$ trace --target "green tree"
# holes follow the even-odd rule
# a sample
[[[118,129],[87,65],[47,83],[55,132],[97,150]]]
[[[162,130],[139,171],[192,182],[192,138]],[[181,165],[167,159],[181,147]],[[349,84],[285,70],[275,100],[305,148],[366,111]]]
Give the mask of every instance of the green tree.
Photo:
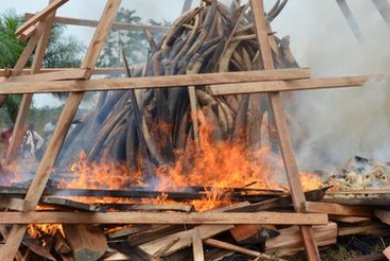
[[[25,45],[16,38],[15,32],[19,26],[23,23],[23,18],[20,16],[15,14],[15,10],[9,10],[0,16],[0,68],[13,68],[22,52]],[[0,108],[2,106],[6,111],[9,118],[14,122],[16,119],[17,112],[21,101],[21,95],[10,95],[8,96],[1,96]]]
[[[86,49],[85,45],[80,41],[72,35],[64,36],[66,32],[66,27],[62,25],[54,25],[54,26],[49,39],[49,43],[46,52],[43,62],[43,67],[48,68],[75,68],[80,66],[81,62],[82,54]]]
[[[24,48],[24,44],[19,41],[15,36],[15,32],[19,26],[23,23],[23,18],[15,14],[15,11],[11,10],[6,12],[0,16],[0,68],[9,68],[13,67],[18,59]]]
[[[147,45],[145,37],[143,32],[127,30],[112,30],[109,35],[106,42],[101,55],[98,62],[98,67],[119,67],[123,65],[120,59],[120,43],[121,43],[126,53],[126,56],[129,61],[134,64],[145,62],[145,60],[147,49],[145,48]],[[141,22],[141,18],[134,13],[137,11],[121,8],[118,13],[116,18],[116,22],[138,24]]]
[[[49,68],[60,67],[58,68],[71,67],[78,67],[81,62],[81,54],[86,47],[82,43],[72,36],[64,36],[65,34],[66,27],[64,26],[55,25],[51,33],[46,53],[43,62],[43,67]],[[23,17],[16,14],[14,10],[9,10],[0,16],[0,68],[13,68],[17,61],[25,46],[25,43],[20,42],[15,35],[16,30],[24,21]],[[0,107],[6,110],[9,118],[14,122],[16,118],[21,99],[21,95],[10,95],[0,97]],[[27,67],[32,63],[29,60]]]

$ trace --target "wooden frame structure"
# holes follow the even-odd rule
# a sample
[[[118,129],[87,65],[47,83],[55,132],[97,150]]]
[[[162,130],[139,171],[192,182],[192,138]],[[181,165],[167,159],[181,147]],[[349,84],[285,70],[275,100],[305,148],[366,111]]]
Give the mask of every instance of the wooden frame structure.
[[[273,63],[270,39],[270,27],[265,19],[262,0],[250,0],[258,42],[265,71],[230,73],[215,73],[209,74],[101,80],[90,80],[91,75],[99,71],[95,66],[108,33],[114,24],[114,20],[122,0],[108,0],[101,19],[96,25],[96,30],[80,69],[54,70],[41,70],[42,61],[52,25],[56,20],[55,11],[69,0],[54,0],[42,11],[32,16],[18,29],[17,34],[21,39],[30,39],[14,70],[2,72],[5,77],[0,81],[0,94],[24,93],[23,99],[15,127],[14,138],[7,156],[7,162],[11,161],[23,135],[23,128],[31,102],[33,93],[46,92],[70,92],[47,148],[37,169],[35,176],[24,200],[23,211],[18,213],[0,212],[0,224],[13,224],[4,246],[0,248],[0,260],[9,261],[14,259],[27,228],[27,224],[52,222],[71,223],[177,223],[202,224],[228,226],[230,224],[283,224],[287,222],[300,225],[308,260],[321,260],[314,237],[311,225],[327,223],[327,216],[322,214],[313,214],[307,213],[313,206],[308,209],[299,178],[299,173],[280,98],[280,92],[285,91],[342,87],[363,85],[369,76],[310,79],[309,69],[276,70]],[[85,91],[148,88],[160,88],[178,86],[196,86],[199,85],[210,85],[214,95],[263,92],[268,92],[286,171],[288,178],[296,214],[275,213],[247,214],[247,221],[236,214],[208,214],[196,213],[192,215],[184,214],[173,219],[168,215],[149,215],[147,221],[144,214],[116,213],[85,214],[69,213],[49,214],[35,211],[49,178],[54,164],[74,116],[83,97]],[[201,254],[202,238],[196,234],[191,234],[195,253]],[[35,53],[33,64],[30,70],[22,71],[34,49]],[[182,10],[187,10],[192,2],[187,0]],[[211,241],[205,244],[214,244],[217,242]]]

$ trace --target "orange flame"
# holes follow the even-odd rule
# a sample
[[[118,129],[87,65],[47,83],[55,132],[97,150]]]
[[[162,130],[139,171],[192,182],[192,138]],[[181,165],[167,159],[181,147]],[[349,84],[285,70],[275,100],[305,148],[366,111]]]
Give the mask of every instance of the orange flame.
[[[227,192],[228,188],[244,188],[249,185],[254,189],[285,189],[280,180],[285,180],[284,169],[281,159],[273,154],[268,147],[264,147],[257,151],[248,151],[243,143],[224,141],[212,141],[210,128],[201,125],[200,132],[199,151],[195,151],[195,144],[190,144],[187,153],[177,151],[178,159],[173,165],[166,165],[158,167],[155,171],[155,180],[151,181],[156,191],[173,191],[187,189],[194,187],[203,187],[206,196],[205,200],[197,200],[189,202],[199,211],[203,211],[217,207],[228,206],[232,203]],[[108,160],[98,163],[87,162],[85,153],[82,153],[78,162],[74,163],[70,168],[73,173],[73,180],[63,180],[58,188],[91,189],[101,189],[112,190],[127,189],[132,186],[145,186],[141,172],[130,171],[124,164],[116,164]],[[141,200],[108,198],[94,199],[78,196],[78,200],[91,203],[105,202],[126,203],[149,203],[160,204],[173,202],[163,195],[155,199],[145,199]],[[302,173],[301,181],[305,190],[320,188],[323,183],[319,176],[309,173]],[[192,155],[189,161],[188,154]]]

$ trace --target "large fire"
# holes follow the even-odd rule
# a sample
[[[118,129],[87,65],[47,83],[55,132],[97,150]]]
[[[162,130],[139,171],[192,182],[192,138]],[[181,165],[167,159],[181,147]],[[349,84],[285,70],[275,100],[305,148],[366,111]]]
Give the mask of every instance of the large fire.
[[[192,145],[189,161],[184,152],[176,152],[179,159],[174,164],[155,167],[155,177],[151,180],[146,180],[140,171],[131,171],[123,164],[116,164],[108,160],[104,162],[94,163],[88,162],[85,152],[81,154],[79,160],[69,167],[73,177],[64,179],[60,183],[59,188],[66,189],[130,190],[134,186],[143,186],[156,191],[179,191],[190,190],[195,187],[202,187],[207,197],[202,200],[195,200],[188,203],[193,205],[197,211],[203,211],[232,204],[228,191],[234,188],[269,189],[286,191],[287,184],[282,161],[278,156],[271,152],[269,147],[264,147],[257,151],[248,151],[244,144],[238,142],[224,141],[212,141],[210,129],[201,128],[198,150]],[[91,203],[111,202],[120,203],[144,203],[167,204],[172,202],[163,196],[156,199],[146,199],[139,201],[132,199],[120,200],[116,198],[90,199],[83,197],[77,199]],[[315,174],[301,172],[301,181],[305,191],[319,188],[323,183],[322,179]]]
[[[211,131],[201,127],[201,134],[197,151],[194,145],[190,149],[190,154],[182,152],[175,152],[179,159],[174,164],[155,167],[154,172],[154,179],[146,180],[141,171],[130,170],[123,164],[118,164],[106,159],[104,162],[88,162],[86,153],[81,153],[79,160],[69,167],[69,175],[59,181],[57,189],[85,189],[108,190],[130,190],[135,187],[143,187],[149,190],[166,192],[183,191],[194,191],[201,188],[205,198],[201,200],[193,200],[186,202],[194,207],[198,211],[206,211],[214,208],[228,206],[234,203],[230,197],[231,189],[259,189],[289,191],[282,161],[280,157],[271,152],[270,147],[263,147],[257,151],[248,151],[243,143],[227,141],[211,141]],[[106,198],[86,197],[68,197],[71,199],[87,203],[121,203],[160,204],[171,204],[176,203],[163,195],[153,199]],[[323,182],[320,177],[311,173],[302,172],[300,176],[304,190],[313,190],[322,186]],[[35,238],[39,238],[43,233],[52,234],[62,230],[60,225],[29,225],[29,234]],[[12,175],[5,186],[17,181],[17,175]]]

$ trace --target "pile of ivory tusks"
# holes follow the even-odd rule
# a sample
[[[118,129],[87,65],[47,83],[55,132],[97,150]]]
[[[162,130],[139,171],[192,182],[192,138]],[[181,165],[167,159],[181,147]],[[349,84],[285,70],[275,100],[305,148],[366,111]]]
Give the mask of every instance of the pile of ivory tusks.
[[[136,91],[138,109],[135,114],[130,91],[112,91],[101,94],[96,106],[84,115],[81,122],[68,135],[61,154],[61,159],[67,159],[66,164],[75,159],[80,151],[85,151],[88,161],[99,161],[108,158],[117,162],[125,162],[130,169],[144,169],[170,164],[178,160],[190,161],[197,146],[194,137],[202,135],[202,126],[208,126],[210,138],[214,141],[238,142],[246,145],[246,149],[257,150],[261,145],[261,126],[267,107],[267,101],[261,94],[214,96],[208,91],[207,86],[192,88],[197,108],[196,116],[191,111],[189,95],[189,88],[182,87],[158,89],[145,89]],[[249,4],[241,6],[236,3],[228,7],[216,1],[210,1],[210,3],[188,11],[175,20],[159,43],[155,42],[151,33],[146,33],[151,52],[148,62],[142,69],[132,71],[132,77],[171,75],[237,71],[262,70],[262,63],[253,26]],[[289,49],[289,36],[279,39],[270,31],[270,41],[273,52],[274,62],[277,68],[298,67]],[[280,12],[288,0],[276,2],[275,6],[267,13],[267,19],[270,23]],[[194,126],[195,121],[198,126]]]

